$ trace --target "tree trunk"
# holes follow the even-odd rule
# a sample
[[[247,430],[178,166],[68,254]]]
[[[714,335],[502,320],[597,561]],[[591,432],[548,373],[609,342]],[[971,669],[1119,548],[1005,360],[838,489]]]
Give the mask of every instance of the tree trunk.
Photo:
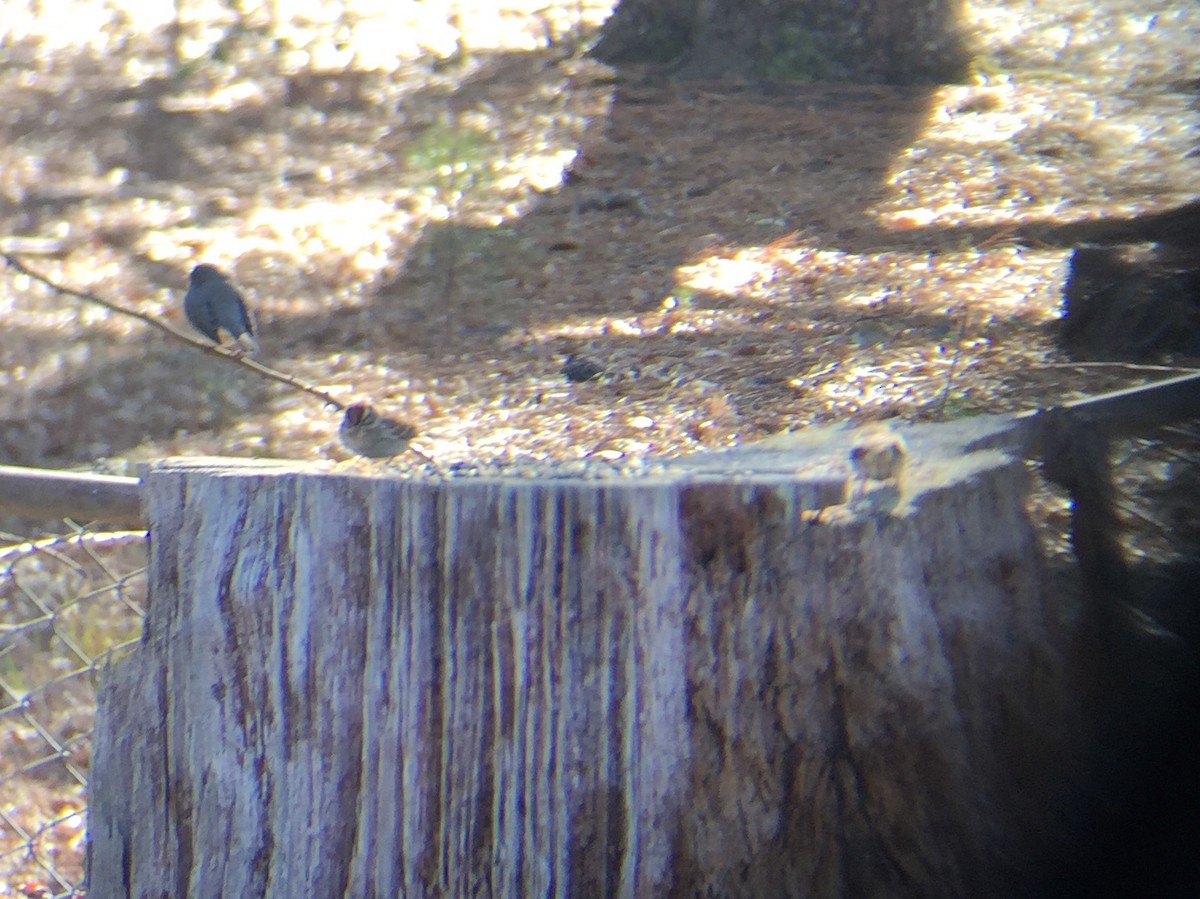
[[[248,897],[595,896],[1004,896],[1029,872],[1021,868],[1057,835],[1045,819],[1078,740],[1078,610],[1066,597],[1048,595],[1024,507],[1025,467],[997,450],[963,451],[975,438],[1005,439],[1005,425],[994,420],[912,428],[898,469],[872,470],[861,452],[849,459],[850,432],[826,428],[623,476],[394,479],[279,471],[222,472],[165,464],[144,478],[151,534],[150,609],[143,646],[109,671],[99,700],[90,813],[89,884],[94,896]]]
[[[962,0],[763,0],[754,4],[738,0],[622,0],[606,25],[594,52],[601,60],[612,63],[676,63],[681,74],[691,77],[745,76],[778,80],[848,80],[902,84],[957,81],[964,77],[971,53],[962,23]]]

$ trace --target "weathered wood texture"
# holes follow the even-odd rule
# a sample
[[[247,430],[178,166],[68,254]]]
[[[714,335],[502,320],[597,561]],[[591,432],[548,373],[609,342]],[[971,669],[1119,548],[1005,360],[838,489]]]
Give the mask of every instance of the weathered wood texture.
[[[306,473],[224,473],[160,467],[144,479],[152,537],[151,604],[144,646],[110,670],[100,698],[91,799],[90,886],[95,896],[207,897],[636,896],[952,896],[1000,894],[1020,879],[1020,863],[1044,834],[1035,825],[1071,750],[1073,611],[1043,589],[1033,537],[1022,510],[1025,468],[994,449],[961,454],[969,429],[912,429],[905,501],[891,512],[838,508],[802,515],[844,499],[849,436],[840,429],[680,463],[662,475],[599,480],[537,479],[407,480]]]

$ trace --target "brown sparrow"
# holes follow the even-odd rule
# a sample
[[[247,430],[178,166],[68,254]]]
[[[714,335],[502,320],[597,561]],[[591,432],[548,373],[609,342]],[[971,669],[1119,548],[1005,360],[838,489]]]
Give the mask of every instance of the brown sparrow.
[[[900,435],[885,427],[868,428],[858,437],[849,454],[854,476],[848,485],[849,500],[854,508],[888,514],[899,506],[904,488],[904,475],[908,453],[905,441]]]
[[[344,446],[359,455],[371,458],[386,458],[398,455],[409,448],[409,442],[417,433],[417,429],[409,423],[379,415],[368,403],[354,403],[346,408],[339,430],[339,436]]]
[[[905,467],[907,452],[906,443],[900,435],[885,428],[878,428],[865,431],[856,442],[850,452],[850,459],[856,475],[863,480],[883,481],[888,480],[899,480]]]

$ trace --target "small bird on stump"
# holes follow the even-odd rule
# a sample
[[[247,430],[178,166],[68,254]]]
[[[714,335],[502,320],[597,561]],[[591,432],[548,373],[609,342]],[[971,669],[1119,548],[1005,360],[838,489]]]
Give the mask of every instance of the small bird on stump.
[[[356,403],[346,407],[339,431],[340,439],[344,446],[359,455],[371,458],[386,458],[398,455],[408,449],[410,440],[417,434],[417,429],[408,423],[380,415],[367,403]]]
[[[849,454],[854,476],[848,486],[849,499],[854,508],[889,514],[899,505],[905,485],[904,477],[908,456],[907,445],[900,435],[886,426],[866,429],[856,441]]]
[[[850,459],[856,475],[862,480],[887,481],[897,481],[901,478],[907,458],[907,448],[902,436],[884,427],[866,430],[855,443],[850,452]]]
[[[194,267],[189,276],[189,287],[184,298],[184,312],[189,322],[195,329],[221,347],[226,348],[234,355],[258,352],[258,345],[254,336],[254,326],[242,296],[219,270],[209,264],[201,264]]]

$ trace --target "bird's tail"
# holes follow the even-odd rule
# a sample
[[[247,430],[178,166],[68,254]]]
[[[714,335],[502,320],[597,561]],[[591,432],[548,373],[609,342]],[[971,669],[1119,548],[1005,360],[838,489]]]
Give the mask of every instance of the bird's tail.
[[[217,328],[217,341],[219,347],[236,355],[254,355],[259,352],[260,348],[253,336],[247,331],[235,338],[226,328]]]

